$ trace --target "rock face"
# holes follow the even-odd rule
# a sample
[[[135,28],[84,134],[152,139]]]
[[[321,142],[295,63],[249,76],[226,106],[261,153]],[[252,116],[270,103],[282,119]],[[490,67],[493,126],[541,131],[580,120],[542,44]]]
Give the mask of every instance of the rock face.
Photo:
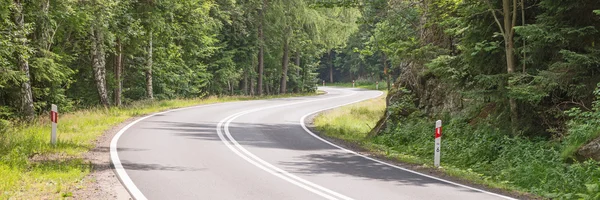
[[[589,143],[583,146],[579,149],[577,153],[578,155],[587,159],[591,158],[597,161],[600,161],[600,137],[595,139]]]

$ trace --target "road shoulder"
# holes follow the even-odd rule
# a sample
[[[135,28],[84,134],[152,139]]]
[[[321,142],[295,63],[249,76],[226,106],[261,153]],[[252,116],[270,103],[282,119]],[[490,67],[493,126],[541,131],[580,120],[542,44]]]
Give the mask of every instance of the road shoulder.
[[[95,140],[95,148],[84,154],[84,159],[90,163],[92,171],[80,181],[77,190],[73,192],[73,198],[78,199],[110,199],[125,200],[132,199],[126,188],[121,183],[116,175],[110,159],[110,144],[112,139],[123,127],[140,118],[141,117],[133,117],[120,124],[104,132],[102,136]]]

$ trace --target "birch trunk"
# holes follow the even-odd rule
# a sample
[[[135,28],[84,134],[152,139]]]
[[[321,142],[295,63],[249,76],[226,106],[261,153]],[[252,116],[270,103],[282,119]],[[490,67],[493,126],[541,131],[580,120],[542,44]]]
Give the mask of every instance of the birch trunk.
[[[302,80],[303,80],[300,76],[300,69],[301,71],[300,62],[300,52],[298,51],[296,51],[295,60],[295,64],[297,67],[296,71],[296,75],[297,79],[296,80],[300,79],[301,80],[297,81],[296,85],[295,90],[296,93],[300,92],[301,88],[303,85]]]
[[[259,96],[263,95],[263,81],[264,61],[264,39],[263,30],[265,2],[263,0],[262,8],[259,12],[259,19],[260,21],[258,25],[258,39],[259,44],[258,61],[258,69],[257,88],[257,92]]]
[[[122,101],[121,102],[122,86],[121,76],[122,70],[122,45],[120,39],[121,38],[117,38],[116,45],[115,68],[115,72],[114,70],[115,76],[116,87],[114,90],[114,102],[115,106],[120,106]]]
[[[287,76],[289,61],[289,44],[288,39],[285,39],[284,43],[282,61],[282,72],[280,82],[280,94],[285,94],[287,91]]]
[[[329,53],[330,66],[329,71],[329,75],[330,83],[333,83],[333,66],[334,68],[333,54],[331,50]]]
[[[147,63],[145,75],[146,77],[146,84],[147,98],[151,100],[154,98],[153,95],[152,77],[153,57],[153,38],[152,31],[149,31],[149,44],[147,56]]]
[[[21,84],[21,109],[24,116],[27,121],[32,121],[35,116],[35,112],[33,102],[30,75],[29,65],[26,53],[26,51],[17,51],[16,55],[20,71],[24,74],[25,78]],[[18,31],[18,37],[22,41],[23,49],[27,47],[26,31],[24,23],[24,19],[23,8],[22,4],[20,0],[15,0],[14,2],[15,6],[14,11],[14,21]]]
[[[106,62],[105,57],[105,53],[103,41],[104,41],[102,31],[97,28],[95,24],[91,27],[92,41],[91,45],[92,55],[92,65],[94,74],[94,78],[96,83],[97,88],[101,105],[108,107],[109,103],[107,91],[105,75],[106,73],[105,64]]]

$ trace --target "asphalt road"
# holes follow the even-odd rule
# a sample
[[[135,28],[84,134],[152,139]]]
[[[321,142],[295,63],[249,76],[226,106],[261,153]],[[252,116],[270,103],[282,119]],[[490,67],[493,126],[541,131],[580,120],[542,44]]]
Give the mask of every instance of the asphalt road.
[[[111,157],[119,177],[133,196],[138,199],[298,199],[504,199],[506,197],[416,173],[342,149],[317,137],[300,124],[307,115],[322,110],[376,97],[383,93],[372,91],[322,87],[328,94],[318,96],[224,103],[170,111],[143,118],[120,131],[111,143]]]

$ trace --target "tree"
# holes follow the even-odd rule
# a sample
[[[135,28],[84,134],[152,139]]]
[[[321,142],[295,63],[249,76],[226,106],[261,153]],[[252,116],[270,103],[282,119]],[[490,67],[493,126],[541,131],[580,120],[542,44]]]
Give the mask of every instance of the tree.
[[[259,96],[263,96],[263,85],[264,63],[264,45],[265,41],[264,36],[264,27],[265,23],[264,14],[266,12],[267,6],[267,0],[262,0],[261,3],[261,7],[258,12],[259,23],[258,28],[258,44],[259,48],[258,55],[258,68],[257,87],[257,91]]]
[[[146,62],[145,74],[146,80],[146,88],[147,98],[152,100],[153,98],[154,100],[153,89],[152,84],[153,84],[152,80],[153,76],[152,77],[153,59],[153,39],[152,41],[153,35],[153,31],[150,29],[148,32],[148,46]]]
[[[17,37],[15,39],[21,44],[18,44],[15,54],[17,58],[17,62],[19,66],[20,71],[23,77],[21,83],[21,109],[23,114],[27,121],[32,121],[35,115],[35,112],[33,104],[33,97],[31,87],[31,79],[29,67],[30,48],[28,45],[28,39],[25,37],[29,34],[25,26],[25,17],[23,11],[23,6],[21,0],[14,0],[13,3],[14,7],[13,8],[14,24],[16,27],[16,33]]]
[[[515,65],[516,65],[514,53],[514,42],[515,28],[517,21],[518,12],[517,11],[518,7],[517,0],[502,0],[502,11],[503,23],[501,23],[497,15],[495,10],[489,0],[486,0],[490,10],[494,17],[494,19],[499,28],[504,40],[505,53],[507,72],[510,75],[515,73]],[[509,101],[511,117],[511,124],[514,135],[518,130],[518,112],[517,103],[515,99],[509,96]]]

